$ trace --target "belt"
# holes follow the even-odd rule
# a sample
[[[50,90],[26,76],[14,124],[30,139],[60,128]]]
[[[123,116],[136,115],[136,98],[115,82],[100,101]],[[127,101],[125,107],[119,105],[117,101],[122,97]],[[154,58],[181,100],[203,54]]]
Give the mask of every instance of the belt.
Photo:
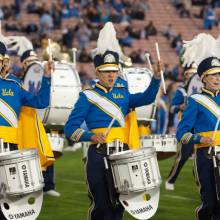
[[[113,146],[109,146],[107,143],[103,143],[102,145],[101,143],[97,149],[98,144],[91,144],[90,147],[94,147],[98,153],[105,155],[111,155],[111,154],[123,151],[129,150],[129,148],[127,144],[126,143],[122,143],[120,147]]]

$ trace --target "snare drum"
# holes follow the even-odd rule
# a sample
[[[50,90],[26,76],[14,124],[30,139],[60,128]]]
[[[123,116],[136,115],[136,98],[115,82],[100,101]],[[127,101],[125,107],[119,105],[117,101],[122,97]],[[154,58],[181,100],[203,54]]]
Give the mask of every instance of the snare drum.
[[[141,146],[145,148],[146,147],[153,147],[155,148],[157,152],[164,151],[163,140],[163,139],[162,135],[150,135],[142,137],[141,138]]]
[[[177,141],[175,137],[175,135],[163,135],[163,147],[164,145],[163,150],[165,152],[177,152]]]
[[[26,194],[38,191],[43,189],[44,182],[41,170],[38,154],[36,149],[26,149],[24,150],[20,150],[12,151],[0,154],[0,179],[1,185],[4,185],[6,194],[10,196],[14,196]]]
[[[152,74],[150,70],[146,68],[124,68],[123,71],[123,77],[128,83],[128,88],[130,93],[132,94],[136,93],[143,92],[146,90],[150,83],[152,78]],[[138,120],[141,121],[149,121],[153,120],[154,105],[152,104],[148,105],[139,107],[136,108],[137,116]]]
[[[175,137],[175,135],[150,135],[142,137],[141,138],[141,144],[142,148],[150,147],[154,147],[156,149],[157,155],[158,160],[160,160],[168,158],[176,154],[177,150],[177,141]]]
[[[79,93],[81,90],[81,85],[78,73],[73,67],[73,66],[67,63],[55,63],[55,69],[51,77],[51,91],[50,104],[48,108],[41,110],[39,108],[38,113],[43,123],[47,125],[64,125],[67,120],[71,110],[74,104],[78,98]],[[28,70],[24,78],[24,88],[32,93],[36,93],[40,89],[43,73],[42,64],[36,63],[31,65]],[[35,71],[38,65],[39,71]]]
[[[47,135],[48,137],[49,142],[50,140],[51,147],[54,154],[55,158],[57,158],[61,156],[62,156],[64,147],[64,138],[60,137],[60,135],[55,133],[48,133]]]
[[[109,158],[113,175],[114,183],[116,189],[118,193],[123,194],[129,194],[129,192],[141,192],[152,189],[159,186],[161,182],[161,178],[156,155],[156,152],[154,148],[143,148],[137,151],[133,150],[130,150],[110,155]]]

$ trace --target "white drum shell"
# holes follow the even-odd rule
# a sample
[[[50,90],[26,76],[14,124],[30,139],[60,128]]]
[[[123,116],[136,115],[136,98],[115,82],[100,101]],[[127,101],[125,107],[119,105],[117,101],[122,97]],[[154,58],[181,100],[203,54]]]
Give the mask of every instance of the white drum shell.
[[[126,68],[124,69],[123,70],[123,75],[124,79],[126,79],[128,83],[128,88],[130,93],[132,94],[136,93],[143,92],[146,90],[150,83],[152,78],[152,74],[150,70],[146,68]],[[153,106],[153,104],[149,105],[143,106],[136,108],[137,116],[138,120],[141,121],[147,121],[152,118]]]
[[[158,151],[162,151],[164,150],[163,141],[162,135],[151,135],[147,136],[141,137],[141,143],[142,147],[153,147],[155,148],[158,153]]]
[[[72,65],[64,63],[55,63],[55,69],[51,76],[52,77],[51,82],[51,91],[50,104],[48,108],[41,110],[39,108],[38,113],[43,123],[50,125],[64,125],[67,120],[71,110],[77,99],[81,90],[81,85],[78,73],[73,67]],[[33,71],[29,71],[31,72],[27,72],[24,81],[24,88],[29,91],[31,90],[30,85],[34,83],[36,87],[39,83],[41,84],[43,73],[39,72],[33,75]]]
[[[130,192],[140,192],[158,187],[160,185],[161,181],[160,173],[155,150],[154,148],[146,148],[135,151],[131,150],[111,155],[109,157],[115,185],[116,190],[121,194],[127,194]]]
[[[177,141],[175,137],[175,135],[163,135],[163,144],[164,152],[176,152],[177,150]]]
[[[142,148],[155,147],[157,152],[177,152],[177,141],[175,137],[175,135],[149,135],[147,136],[141,137],[141,144]]]
[[[61,137],[57,134],[47,134],[49,140],[53,151],[59,152],[62,153],[64,148],[64,138]]]
[[[12,196],[21,195],[38,191],[43,189],[44,183],[42,174],[38,155],[37,150],[31,149],[25,150],[18,150],[0,154],[0,176],[1,186],[5,184],[6,190],[6,194]]]

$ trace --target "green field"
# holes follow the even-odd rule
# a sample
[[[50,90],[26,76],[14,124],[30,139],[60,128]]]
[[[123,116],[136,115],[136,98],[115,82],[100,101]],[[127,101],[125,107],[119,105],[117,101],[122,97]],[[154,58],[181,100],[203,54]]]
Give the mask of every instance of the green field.
[[[45,196],[41,213],[38,220],[86,220],[88,205],[89,207],[89,201],[87,197],[87,191],[84,179],[84,168],[82,160],[81,161],[82,155],[81,149],[75,152],[65,152],[63,156],[57,160],[55,165],[56,171],[56,183],[57,191],[61,192],[61,197],[57,198],[53,197]],[[174,157],[159,162],[160,170],[163,181],[161,187],[160,200],[158,210],[152,219],[153,220],[194,220],[194,209],[200,204],[200,200],[195,182],[192,173],[192,160],[189,160],[183,169],[175,185],[175,191],[166,191],[164,188],[164,181],[174,160]],[[135,219],[125,213],[124,220],[132,220]]]

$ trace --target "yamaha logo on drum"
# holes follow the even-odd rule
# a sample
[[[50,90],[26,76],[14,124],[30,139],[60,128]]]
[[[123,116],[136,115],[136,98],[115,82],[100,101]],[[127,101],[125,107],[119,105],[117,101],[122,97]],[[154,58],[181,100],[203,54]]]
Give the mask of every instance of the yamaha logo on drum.
[[[140,214],[146,212],[147,212],[153,209],[154,208],[150,205],[148,205],[148,206],[134,210],[131,210],[131,212],[133,215]]]
[[[23,219],[23,218],[31,216],[35,214],[35,210],[33,209],[26,211],[21,213],[11,214],[8,215],[9,219]]]
[[[25,186],[26,188],[30,187],[30,185],[28,175],[27,168],[25,164],[23,165],[22,165],[21,169],[22,167],[22,174],[23,172]]]
[[[143,166],[144,164],[144,172],[146,177],[147,183],[147,184],[151,184],[150,174],[149,169],[148,163],[146,162],[144,162]]]

